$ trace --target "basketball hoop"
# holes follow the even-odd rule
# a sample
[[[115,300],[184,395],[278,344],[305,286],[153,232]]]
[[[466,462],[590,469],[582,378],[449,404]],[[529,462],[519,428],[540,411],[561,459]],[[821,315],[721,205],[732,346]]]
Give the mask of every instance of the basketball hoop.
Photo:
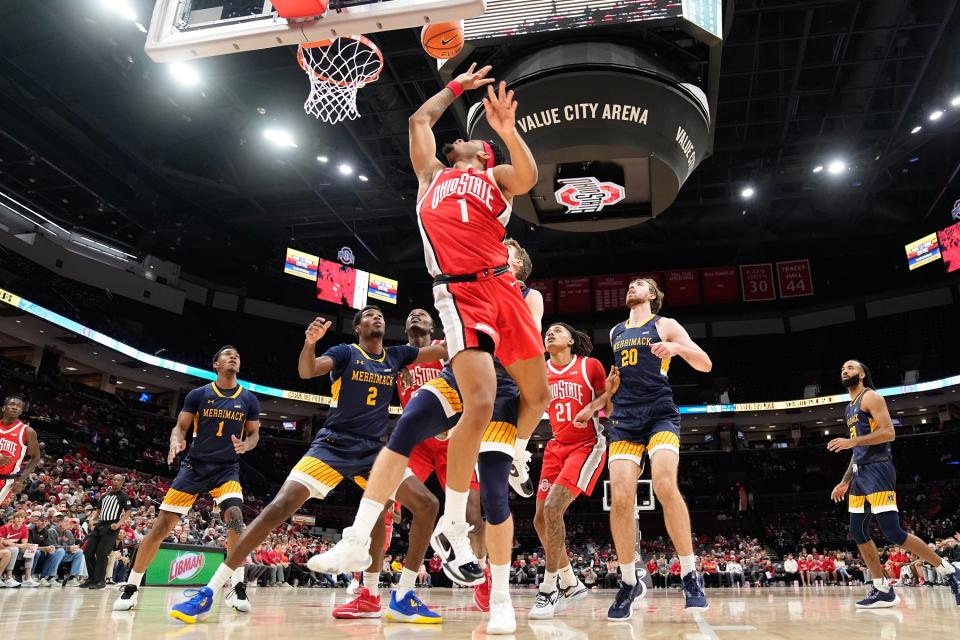
[[[304,105],[305,112],[325,122],[334,124],[347,119],[355,119],[360,116],[356,106],[357,91],[367,84],[376,81],[383,68],[383,56],[376,44],[363,35],[351,35],[299,45],[297,58],[300,65],[306,72],[312,88]]]

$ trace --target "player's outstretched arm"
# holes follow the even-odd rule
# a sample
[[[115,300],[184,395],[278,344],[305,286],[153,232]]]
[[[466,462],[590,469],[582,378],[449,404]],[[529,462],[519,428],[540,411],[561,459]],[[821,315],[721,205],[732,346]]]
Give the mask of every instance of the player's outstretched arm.
[[[411,366],[421,364],[445,360],[449,357],[445,341],[440,343],[420,348],[416,359],[411,364]]]
[[[436,142],[432,127],[446,110],[459,97],[450,87],[446,87],[425,102],[409,119],[410,151],[412,165],[422,187],[430,183],[437,169],[443,167],[436,157]],[[491,83],[495,80],[485,77],[492,68],[488,65],[475,72],[477,63],[473,63],[465,73],[459,75],[453,80],[464,90],[471,90]]]
[[[487,96],[483,99],[487,120],[491,127],[501,138],[509,151],[511,163],[494,167],[494,177],[507,198],[529,192],[535,185],[538,179],[538,169],[532,153],[516,129],[515,118],[517,106],[513,90],[507,91],[505,82],[501,82],[497,91],[489,86],[487,90]]]
[[[298,360],[298,372],[301,379],[308,379],[324,375],[330,372],[334,366],[334,360],[329,357],[315,357],[315,345],[322,338],[332,325],[332,322],[317,316],[305,330],[305,341]]]

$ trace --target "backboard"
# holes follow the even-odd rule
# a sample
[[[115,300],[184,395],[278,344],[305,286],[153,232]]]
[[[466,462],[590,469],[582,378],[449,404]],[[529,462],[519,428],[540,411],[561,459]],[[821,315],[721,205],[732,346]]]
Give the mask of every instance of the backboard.
[[[653,511],[656,507],[656,503],[651,480],[637,480],[637,492],[635,506],[638,511]],[[611,511],[610,484],[610,480],[603,480],[603,511]]]
[[[332,0],[325,14],[312,19],[288,20],[278,16],[270,0],[156,0],[144,51],[156,62],[170,62],[289,45],[298,45],[351,34],[373,34],[378,32],[422,26],[429,23],[459,20],[483,14],[487,0]]]

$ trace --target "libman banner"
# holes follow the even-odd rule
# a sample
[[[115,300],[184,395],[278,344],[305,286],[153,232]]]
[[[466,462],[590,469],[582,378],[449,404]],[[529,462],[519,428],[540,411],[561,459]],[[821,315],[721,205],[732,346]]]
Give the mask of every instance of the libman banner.
[[[164,543],[147,569],[145,576],[146,584],[157,586],[194,586],[207,584],[225,557],[225,550],[215,547],[207,547],[188,545],[177,545]]]

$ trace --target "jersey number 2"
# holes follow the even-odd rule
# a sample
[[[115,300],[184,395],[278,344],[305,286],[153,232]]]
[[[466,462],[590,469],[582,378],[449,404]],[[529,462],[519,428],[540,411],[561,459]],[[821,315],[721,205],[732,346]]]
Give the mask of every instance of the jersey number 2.
[[[366,404],[370,406],[375,406],[377,398],[378,391],[377,387],[370,387],[369,392],[366,399]]]

